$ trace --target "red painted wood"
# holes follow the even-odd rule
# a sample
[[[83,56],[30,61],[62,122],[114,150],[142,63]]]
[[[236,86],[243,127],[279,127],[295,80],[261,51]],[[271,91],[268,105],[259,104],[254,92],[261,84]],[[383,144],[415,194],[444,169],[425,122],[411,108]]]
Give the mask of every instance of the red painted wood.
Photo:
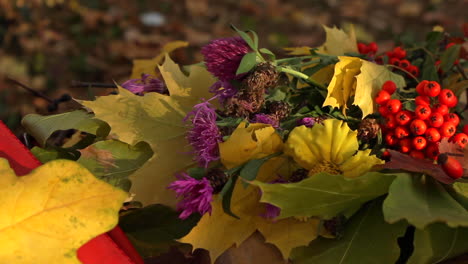
[[[77,253],[79,259],[85,264],[143,264],[144,262],[121,229],[118,226],[109,232],[98,236],[87,243],[80,248]],[[32,154],[0,120],[0,157],[6,158],[17,175],[22,176],[28,173],[41,164]]]

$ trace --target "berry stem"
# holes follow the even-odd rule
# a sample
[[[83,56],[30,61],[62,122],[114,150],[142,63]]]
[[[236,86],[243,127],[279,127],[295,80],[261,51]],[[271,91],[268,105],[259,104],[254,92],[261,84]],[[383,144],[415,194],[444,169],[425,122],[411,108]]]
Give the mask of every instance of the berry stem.
[[[385,66],[395,68],[400,70],[404,72],[410,76],[412,78],[418,83],[420,82],[414,75],[402,68],[401,67],[390,64],[388,64]]]

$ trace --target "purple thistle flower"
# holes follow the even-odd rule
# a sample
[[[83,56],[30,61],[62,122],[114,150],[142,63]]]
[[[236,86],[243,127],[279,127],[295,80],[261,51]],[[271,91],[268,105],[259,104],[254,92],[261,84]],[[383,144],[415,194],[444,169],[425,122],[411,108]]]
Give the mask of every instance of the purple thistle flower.
[[[314,118],[310,117],[307,117],[303,118],[299,120],[298,121],[298,125],[305,125],[307,127],[312,127],[315,123],[316,122]]]
[[[137,95],[143,95],[143,92],[155,92],[163,94],[168,94],[168,91],[164,83],[160,80],[151,76],[148,74],[142,74],[142,77],[139,79],[132,79],[128,80],[121,85],[124,88]]]
[[[273,219],[279,216],[281,211],[281,208],[269,203],[265,203],[265,211],[264,213],[259,216],[261,216],[267,219]],[[270,184],[282,183],[286,183],[289,182],[280,176],[282,175],[277,175],[280,177],[270,182]],[[261,194],[263,193],[260,190]]]
[[[171,183],[168,188],[176,192],[177,198],[182,198],[180,202],[177,205],[177,210],[182,211],[178,218],[183,219],[188,218],[191,214],[195,213],[199,213],[202,215],[208,212],[211,214],[212,209],[211,204],[212,200],[213,190],[209,180],[205,178],[198,180],[191,177],[185,173],[180,174],[175,176],[179,179]]]
[[[251,119],[251,123],[258,123],[269,124],[273,126],[274,128],[278,128],[279,126],[279,121],[275,118],[269,115],[265,114],[256,114],[252,120]]]
[[[201,49],[201,52],[204,56],[207,70],[219,79],[219,80],[226,81],[232,80],[236,78],[236,72],[243,57],[246,54],[251,50],[247,43],[240,37],[233,37],[229,38],[221,38],[212,41]]]
[[[237,94],[237,89],[228,81],[224,81],[218,80],[220,81],[215,82],[209,89],[210,92],[215,94],[216,96],[219,100],[221,104],[225,103],[227,99],[231,98],[235,95]]]
[[[188,113],[184,120],[186,122],[190,122],[192,127],[187,133],[186,137],[189,143],[193,147],[195,155],[196,155],[194,159],[198,162],[200,166],[207,168],[209,163],[219,159],[219,153],[218,142],[221,142],[221,134],[216,124],[216,120],[217,116],[215,111],[207,101],[194,106],[192,111]]]
[[[267,219],[273,219],[279,216],[281,211],[282,210],[278,207],[269,203],[265,203],[265,211],[261,216]]]

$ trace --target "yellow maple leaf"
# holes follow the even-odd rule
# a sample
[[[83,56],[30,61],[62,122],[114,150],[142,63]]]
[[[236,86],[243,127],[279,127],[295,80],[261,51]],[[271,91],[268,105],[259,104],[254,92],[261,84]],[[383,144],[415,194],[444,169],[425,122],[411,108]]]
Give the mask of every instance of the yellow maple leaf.
[[[354,27],[350,26],[349,34],[342,30],[335,27],[331,28],[323,25],[326,35],[326,40],[324,44],[318,48],[317,53],[331,55],[340,56],[346,53],[358,53],[357,42]],[[310,50],[313,48],[306,46],[302,46],[300,47],[292,47],[284,48],[288,53],[288,55],[298,56],[302,56],[311,55]]]
[[[132,73],[130,78],[133,79],[141,78],[141,74],[149,74],[154,76],[158,75],[157,74],[156,70],[158,66],[162,61],[167,54],[179,48],[186,47],[188,46],[188,42],[182,41],[174,41],[170,42],[163,46],[161,53],[155,57],[151,59],[137,59],[133,61],[133,66]]]
[[[118,211],[128,194],[96,178],[87,170],[75,162],[66,160],[56,160],[41,166],[25,176],[17,177],[5,159],[0,159],[0,190],[1,194],[0,199],[0,263],[28,264],[33,263],[81,263],[76,256],[76,250],[92,238],[113,228],[118,223]]]
[[[245,122],[241,122],[226,142],[219,143],[221,161],[226,168],[229,169],[233,168],[253,159],[259,159],[267,156],[270,154],[281,151],[283,145],[281,137],[276,133],[274,128],[271,125],[259,123],[251,124],[247,126]]]
[[[107,122],[119,139],[132,145],[140,141],[146,141],[152,148],[154,155],[144,166],[131,176],[132,182],[131,192],[136,194],[136,199],[146,204],[153,203],[160,203],[168,205],[175,205],[176,200],[173,192],[166,188],[175,179],[174,174],[193,165],[192,157],[187,153],[191,150],[185,136],[187,129],[182,120],[195,104],[199,103],[202,98],[208,99],[212,96],[209,92],[209,87],[216,81],[204,67],[196,65],[191,67],[189,77],[182,73],[178,65],[173,62],[167,54],[165,60],[159,68],[171,96],[155,93],[148,93],[143,96],[138,96],[120,87],[119,94],[99,97],[94,101],[80,101],[84,105],[92,109],[97,118]]]
[[[264,236],[266,242],[274,244],[281,252],[284,258],[288,258],[292,249],[302,245],[306,245],[317,236],[319,220],[315,219],[310,219],[306,221],[301,221],[291,218],[276,221],[268,220],[261,216],[265,209],[264,204],[259,203],[260,197],[259,188],[249,185],[246,189],[239,179],[235,186],[231,202],[231,211],[241,219],[237,219],[224,213],[221,201],[215,197],[212,203],[212,211],[211,215],[205,214],[197,225],[191,231],[188,235],[179,240],[182,242],[191,244],[196,248],[203,248],[208,250],[213,262],[225,251],[233,246],[238,246],[249,237],[257,230]],[[256,179],[263,182],[267,182],[277,178],[278,171],[288,165],[287,159],[283,157],[278,157],[268,160],[260,169]]]
[[[334,75],[328,87],[328,93],[323,106],[329,106],[341,108],[345,114],[348,102],[360,107],[363,113],[363,118],[372,113],[376,112],[376,105],[374,99],[384,82],[390,80],[394,82],[399,89],[406,85],[403,76],[393,73],[384,66],[380,65],[354,57],[340,56],[339,61],[335,66]],[[354,96],[354,102],[348,101]]]
[[[357,42],[354,29],[352,25],[348,34],[342,30],[335,27],[331,28],[323,25],[323,27],[326,33],[326,41],[322,46],[318,48],[318,53],[339,56],[343,55],[346,53],[358,53]]]

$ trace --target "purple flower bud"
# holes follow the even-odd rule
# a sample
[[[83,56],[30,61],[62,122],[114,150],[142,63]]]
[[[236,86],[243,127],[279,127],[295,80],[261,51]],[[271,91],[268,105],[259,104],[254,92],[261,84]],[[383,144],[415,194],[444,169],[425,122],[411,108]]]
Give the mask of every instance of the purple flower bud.
[[[198,162],[200,166],[207,168],[210,162],[219,159],[219,152],[218,143],[222,141],[221,134],[217,126],[216,121],[217,116],[215,111],[207,101],[194,106],[192,111],[185,117],[184,121],[190,123],[191,127],[188,131],[186,137],[190,145],[192,146],[194,154],[196,155],[194,159]]]
[[[316,122],[314,118],[310,117],[307,117],[303,118],[299,120],[298,121],[298,125],[305,125],[307,127],[312,127],[315,123]]]
[[[227,99],[231,98],[235,95],[237,94],[237,89],[228,81],[224,81],[218,80],[220,81],[215,82],[209,89],[210,92],[215,94],[216,96],[219,100],[221,104],[225,103]]]
[[[171,183],[168,188],[176,192],[177,198],[182,198],[180,202],[177,205],[177,210],[182,211],[178,218],[183,219],[188,218],[191,214],[195,213],[199,213],[202,215],[208,212],[211,214],[212,209],[211,204],[212,200],[213,189],[208,179],[204,178],[200,180],[195,179],[191,177],[185,173],[180,174],[175,176],[179,179]]]
[[[251,123],[258,123],[269,124],[273,126],[271,127],[278,128],[279,126],[279,122],[277,119],[270,115],[264,114],[256,114],[252,120],[251,119]]]
[[[251,50],[247,43],[240,37],[232,37],[230,38],[223,38],[214,40],[202,48],[201,52],[204,56],[205,63],[208,71],[218,78],[219,80],[226,81],[232,80],[236,78],[236,72],[244,55],[251,51]]]
[[[139,79],[131,79],[125,82],[121,85],[124,88],[137,95],[143,95],[143,93],[151,92],[155,92],[163,94],[167,94],[169,92],[168,91],[164,83],[160,80],[156,78],[154,78],[148,74],[142,74],[142,77]]]

